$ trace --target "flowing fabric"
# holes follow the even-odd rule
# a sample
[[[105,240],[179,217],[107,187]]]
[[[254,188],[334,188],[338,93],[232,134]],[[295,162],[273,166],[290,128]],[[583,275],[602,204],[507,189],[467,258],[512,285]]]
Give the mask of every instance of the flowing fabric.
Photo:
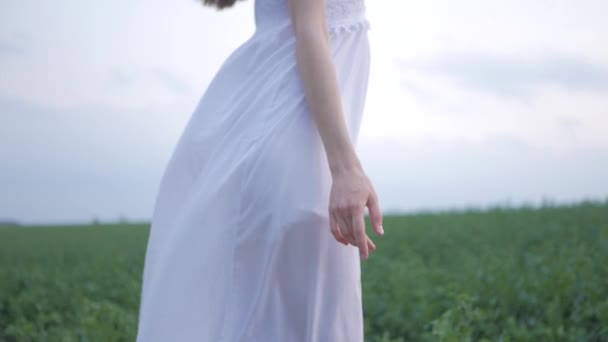
[[[178,141],[162,177],[153,213],[144,267],[137,342],[211,341],[216,342],[363,342],[363,319],[359,252],[356,247],[339,244],[330,232],[328,211],[331,176],[323,144],[306,102],[296,62],[295,39],[288,14],[287,0],[255,0],[256,32],[227,58],[202,96]],[[345,117],[352,142],[356,145],[367,90],[370,54],[364,0],[325,0],[332,55],[336,67]]]

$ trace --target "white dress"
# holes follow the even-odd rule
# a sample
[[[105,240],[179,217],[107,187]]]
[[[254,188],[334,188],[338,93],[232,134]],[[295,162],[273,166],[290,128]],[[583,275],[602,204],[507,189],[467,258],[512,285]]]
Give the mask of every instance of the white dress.
[[[145,261],[137,337],[137,342],[363,342],[363,318],[359,251],[351,245],[346,246],[336,241],[330,232],[328,211],[331,177],[323,145],[304,96],[295,55],[295,38],[291,27],[286,0],[255,0],[255,33],[228,57],[198,103],[175,148],[161,180],[153,213]],[[367,90],[370,56],[364,0],[326,0],[332,52],[340,87],[344,112],[351,139],[356,144]]]

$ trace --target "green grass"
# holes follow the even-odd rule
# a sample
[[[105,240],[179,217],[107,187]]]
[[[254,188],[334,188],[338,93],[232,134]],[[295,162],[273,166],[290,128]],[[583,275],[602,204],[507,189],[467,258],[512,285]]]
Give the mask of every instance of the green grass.
[[[608,202],[585,202],[577,204],[541,207],[500,208],[384,217],[385,237],[372,236],[378,248],[362,265],[366,342],[407,341],[608,341]],[[136,333],[141,274],[148,230],[148,224],[56,227],[0,227],[0,341],[133,341]]]

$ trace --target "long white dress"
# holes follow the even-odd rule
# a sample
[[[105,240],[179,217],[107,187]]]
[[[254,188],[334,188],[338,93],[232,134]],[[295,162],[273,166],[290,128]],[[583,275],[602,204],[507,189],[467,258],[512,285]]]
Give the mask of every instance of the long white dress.
[[[323,145],[304,96],[295,55],[295,38],[291,27],[286,0],[255,0],[255,33],[229,56],[203,94],[175,148],[161,180],[153,213],[145,261],[137,337],[137,342],[244,342],[363,342],[363,318],[359,252],[355,247],[338,243],[330,232],[328,211],[331,177]],[[364,0],[325,0],[332,52],[337,71],[345,117],[352,141],[356,145],[367,90],[370,56]]]

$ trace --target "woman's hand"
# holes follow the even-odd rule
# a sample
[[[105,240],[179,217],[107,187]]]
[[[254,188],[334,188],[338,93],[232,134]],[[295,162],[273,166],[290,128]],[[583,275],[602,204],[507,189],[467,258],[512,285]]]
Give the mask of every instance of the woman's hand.
[[[346,245],[351,244],[359,249],[360,257],[366,259],[369,257],[369,253],[375,251],[376,246],[366,233],[365,220],[364,221],[365,207],[368,207],[373,228],[377,235],[384,235],[382,224],[382,215],[380,211],[378,198],[368,177],[361,168],[355,168],[333,175],[333,181],[330,196],[329,210],[331,231],[336,240]]]

